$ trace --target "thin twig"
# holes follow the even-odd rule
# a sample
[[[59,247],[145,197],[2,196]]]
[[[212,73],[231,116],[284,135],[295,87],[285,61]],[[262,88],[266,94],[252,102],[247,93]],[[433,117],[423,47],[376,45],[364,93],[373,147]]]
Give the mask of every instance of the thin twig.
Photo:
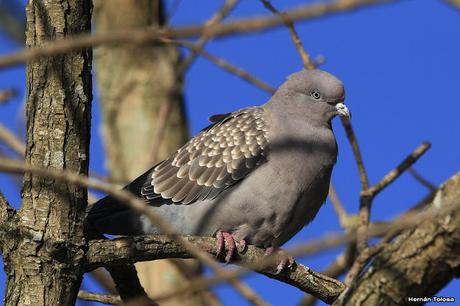
[[[223,6],[208,20],[204,24],[204,31],[197,43],[188,44],[191,51],[191,53],[179,66],[177,73],[179,75],[183,75],[193,62],[197,55],[201,53],[205,45],[211,37],[209,30],[213,27],[221,22],[233,9],[238,4],[239,0],[226,0]],[[167,123],[173,107],[171,101],[165,101],[160,107],[154,134],[151,152],[150,163],[152,164],[157,162],[160,145],[164,137]]]
[[[117,45],[130,43],[137,44],[148,43],[158,41],[159,38],[197,37],[203,34],[206,26],[202,25],[180,27],[176,28],[156,28],[129,30],[96,35],[86,34],[75,36],[71,38],[51,42],[41,47],[34,47],[10,54],[0,58],[0,67],[16,65],[40,58],[67,53],[75,50],[104,45]],[[370,5],[390,3],[399,1],[401,0],[353,0],[345,1],[338,0],[330,2],[302,6],[290,11],[286,11],[284,15],[286,20],[294,21],[312,19],[336,13],[341,13],[346,12]],[[233,21],[224,23],[214,26],[209,34],[216,38],[230,35],[243,34],[265,30],[279,26],[285,22],[277,16],[258,16],[242,19],[234,19]]]
[[[201,51],[196,51],[204,58],[208,60],[214,64],[228,72],[237,76],[251,84],[271,94],[273,94],[276,90],[275,88],[264,82],[258,79],[245,70],[230,63],[225,60],[214,55],[204,50],[199,50]],[[191,48],[193,50],[192,46],[186,41],[182,41],[178,43],[185,47]]]
[[[366,191],[369,187],[369,183],[367,174],[365,169],[364,164],[361,153],[359,147],[356,135],[351,124],[349,120],[341,117],[341,121],[346,133],[348,140],[350,143],[357,166],[360,178],[361,186],[361,194]],[[359,254],[368,246],[367,235],[366,230],[368,229],[370,208],[371,204],[369,201],[362,196],[360,196],[359,215],[360,221],[357,231],[357,250]]]
[[[217,275],[206,279],[198,278],[192,283],[182,288],[156,296],[154,300],[159,301],[182,294],[192,294],[237,277],[241,277],[251,271],[257,271],[267,276],[290,284],[309,293],[308,288],[314,289],[311,293],[317,294],[318,285],[323,285],[319,279],[326,279],[330,285],[335,284],[339,286],[340,282],[313,271],[301,265],[289,271],[275,275],[265,271],[273,271],[276,262],[273,257],[264,257],[264,250],[250,245],[246,252],[237,255],[240,260],[236,263],[244,267],[228,271],[221,275]],[[168,258],[188,258],[192,256],[181,245],[164,236],[144,236],[140,237],[128,237],[111,241],[91,241],[87,255],[87,269],[110,264],[121,264],[128,262]],[[445,216],[455,211],[457,214],[460,207],[460,201],[449,205],[445,205],[440,208],[434,208],[420,212],[416,211],[404,215],[391,222],[378,224],[369,229],[369,237],[378,237],[395,230],[408,229],[418,225],[423,220],[432,219],[443,220]],[[356,243],[357,234],[353,231],[348,233],[329,234],[317,240],[291,248],[286,251],[294,256],[307,256],[345,244]],[[215,238],[185,236],[183,238],[194,244],[199,248],[215,255]],[[335,294],[329,291],[330,297],[323,297],[325,302],[334,300],[339,292],[334,290]],[[94,251],[95,255],[91,255]]]
[[[24,157],[25,151],[25,146],[23,142],[11,131],[5,126],[4,125],[0,123],[0,141],[4,142],[7,145],[18,155],[22,157]]]
[[[0,90],[0,104],[2,104],[6,102],[17,95],[17,91],[12,89],[9,89],[5,90]]]
[[[132,209],[144,215],[164,233],[180,244],[182,244],[187,251],[203,263],[211,267],[218,276],[226,273],[225,271],[213,257],[199,249],[185,239],[168,223],[163,220],[157,213],[150,209],[146,203],[125,190],[119,190],[114,186],[95,179],[67,171],[60,171],[29,165],[19,161],[0,158],[0,168],[4,171],[20,173],[25,172],[30,172],[38,175],[68,182],[76,185],[89,187],[106,193],[112,196],[128,206]],[[250,293],[247,287],[241,286],[241,283],[232,283],[245,293],[246,298],[256,305],[267,305],[263,300],[254,294]]]
[[[69,183],[96,189],[108,193],[137,211],[143,213],[151,219],[157,218],[156,214],[145,207],[145,203],[123,190],[117,190],[110,186],[87,177],[66,171],[61,171],[31,166],[12,160],[4,159],[0,159],[0,170],[11,172],[31,172],[37,175],[43,176],[65,181]],[[447,214],[459,209],[460,203],[451,203],[451,205],[445,205],[421,212],[408,213],[405,217],[389,223],[375,226],[369,230],[369,236],[379,236],[391,230],[408,228],[417,225],[422,219],[426,218],[439,219],[441,215]],[[288,252],[295,256],[303,254],[310,254],[335,247],[344,243],[350,243],[356,239],[356,235],[352,232],[347,234],[338,234],[330,235],[323,239],[293,248]],[[196,288],[192,290],[200,290],[208,287],[208,286],[240,276],[248,272],[246,269],[239,269],[225,272],[221,275],[217,275],[209,279],[196,282],[177,291],[190,293],[190,288]],[[189,247],[191,244],[187,237],[179,236],[174,231],[173,233],[167,233],[175,238],[171,238],[178,243],[176,247],[181,247],[191,255],[196,256],[189,250],[196,250],[197,246]],[[258,260],[249,266],[251,269],[260,270],[264,267],[275,264],[276,260],[271,256],[261,260],[259,255]],[[132,257],[137,247],[129,246],[129,250],[125,255],[132,260]],[[287,281],[286,277],[292,276],[290,271],[287,275],[283,274],[278,276],[268,275],[268,276]],[[163,222],[159,217],[158,220],[151,220],[158,226],[167,229],[168,225],[164,226]],[[202,239],[211,239],[215,244],[215,238],[199,238]],[[209,246],[215,252],[214,244]],[[111,254],[111,259],[118,261],[112,257],[116,254]],[[166,249],[162,246],[160,246],[161,251]],[[99,253],[104,248],[98,248]],[[181,256],[184,256],[184,251],[181,251]],[[111,260],[106,259],[102,264]],[[306,272],[310,272],[307,268]],[[171,295],[172,293],[164,295]]]
[[[373,199],[385,188],[399,177],[403,173],[408,169],[430,148],[431,144],[429,143],[423,143],[418,147],[397,166],[381,179],[378,183],[367,189],[362,191],[360,195],[360,223],[357,230],[357,246],[359,255],[358,258],[353,265],[346,279],[348,285],[352,282],[369,259],[376,254],[378,247],[374,246],[370,248],[368,246],[368,235],[370,219],[370,213]]]
[[[408,171],[412,176],[415,180],[417,180],[420,184],[424,186],[432,192],[436,190],[437,190],[437,186],[435,185],[425,178],[413,168],[411,166],[408,170]]]
[[[344,229],[345,229],[349,228],[350,224],[350,218],[348,214],[344,208],[339,198],[333,185],[331,184],[330,183],[328,197],[331,202],[338,217],[340,226]]]
[[[409,155],[395,168],[387,174],[376,184],[370,188],[368,188],[366,192],[365,190],[363,195],[366,197],[374,197],[380,193],[381,191],[394,181],[414,164],[420,157],[424,155],[431,146],[430,142],[425,142],[419,146]]]
[[[361,183],[361,187],[363,191],[368,189],[369,183],[367,175],[361,153],[359,147],[356,135],[354,131],[350,121],[342,117],[341,118],[342,124],[345,130],[348,139],[352,147],[352,149],[357,165]]]
[[[26,148],[24,143],[10,130],[7,127],[0,123],[0,141],[4,142],[7,145],[19,156],[23,158],[25,153]],[[94,194],[90,193],[88,193],[88,202],[93,203],[97,201],[97,199]]]
[[[84,300],[98,302],[103,304],[114,305],[121,305],[122,301],[119,295],[103,294],[96,293],[90,292],[83,290],[79,290],[78,294],[78,298]]]
[[[261,0],[264,6],[274,14],[279,16],[290,32],[291,38],[300,56],[303,63],[305,69],[316,69],[315,65],[312,63],[310,57],[303,47],[302,42],[294,26],[294,22],[287,17],[285,13],[281,13],[272,5],[270,1],[266,0]]]
[[[354,262],[348,273],[344,282],[345,283],[347,287],[351,285],[353,281],[359,274],[368,261],[377,254],[384,248],[385,244],[380,244],[366,248],[363,252],[361,252]]]
[[[213,37],[209,33],[209,29],[214,26],[220,23],[224,18],[230,14],[230,13],[236,6],[239,2],[239,0],[226,0],[222,8],[217,11],[211,18],[204,23],[205,29],[203,33],[194,46],[196,47],[191,50],[191,52],[188,57],[183,60],[179,67],[179,74],[183,75],[186,71],[191,65],[196,58],[199,53],[199,51],[203,49],[206,44]]]

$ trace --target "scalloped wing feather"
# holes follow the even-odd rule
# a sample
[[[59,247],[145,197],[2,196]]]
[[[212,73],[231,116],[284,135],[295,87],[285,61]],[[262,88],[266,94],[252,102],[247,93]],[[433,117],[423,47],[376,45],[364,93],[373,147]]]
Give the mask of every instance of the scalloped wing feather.
[[[202,131],[177,151],[173,156],[157,165],[153,170],[149,180],[142,187],[141,194],[149,201],[157,199],[168,199],[174,203],[183,204],[189,204],[199,200],[213,199],[230,186],[243,179],[260,164],[265,161],[265,157],[268,144],[267,133],[267,126],[263,116],[264,110],[258,107],[251,107],[229,114],[212,116],[216,122]]]

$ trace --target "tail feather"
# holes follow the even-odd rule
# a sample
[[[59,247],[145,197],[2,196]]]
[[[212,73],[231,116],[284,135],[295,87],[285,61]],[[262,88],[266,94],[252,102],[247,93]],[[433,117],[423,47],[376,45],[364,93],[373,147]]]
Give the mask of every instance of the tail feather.
[[[101,236],[102,234],[123,235],[137,235],[142,233],[142,227],[140,219],[140,214],[134,211],[124,204],[111,196],[106,196],[87,208],[87,212],[85,220],[85,231],[88,237],[96,238]],[[148,180],[153,167],[145,173],[123,188],[123,189],[132,193],[136,196],[140,196],[142,185]]]
[[[85,228],[87,233],[93,233],[92,236],[96,233],[101,234],[124,235],[134,235],[141,234],[141,230],[140,215],[109,195],[94,204],[88,207],[87,214],[85,221]]]

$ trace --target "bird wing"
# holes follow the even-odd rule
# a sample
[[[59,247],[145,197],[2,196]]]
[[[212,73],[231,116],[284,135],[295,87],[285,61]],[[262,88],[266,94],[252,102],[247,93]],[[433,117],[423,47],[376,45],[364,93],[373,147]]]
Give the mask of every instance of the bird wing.
[[[268,143],[267,136],[267,125],[263,117],[264,109],[257,107],[250,107],[229,114],[212,116],[214,123],[203,130],[177,151],[168,159],[154,167],[149,177],[141,188],[141,195],[149,201],[154,202],[163,199],[170,199],[173,203],[188,204],[198,200],[213,199],[225,189],[243,179],[254,169],[264,161]]]

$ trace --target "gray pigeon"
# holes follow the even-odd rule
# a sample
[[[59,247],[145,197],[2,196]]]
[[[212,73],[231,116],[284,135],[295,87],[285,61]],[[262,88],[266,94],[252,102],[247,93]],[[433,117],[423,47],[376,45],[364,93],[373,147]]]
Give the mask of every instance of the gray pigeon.
[[[159,163],[124,188],[142,198],[160,215],[181,233],[187,235],[216,236],[218,253],[222,253],[227,244],[226,262],[232,258],[237,243],[244,247],[246,243],[266,248],[268,254],[278,249],[314,218],[327,196],[331,173],[337,157],[337,145],[331,126],[331,120],[337,115],[350,118],[350,112],[344,104],[344,89],[341,81],[329,73],[319,70],[303,70],[289,76],[268,102],[260,106],[250,107],[226,114],[211,116],[212,124],[204,129],[169,158]],[[159,230],[146,219],[108,195],[89,208],[86,226],[100,233],[120,235],[158,234]],[[292,265],[294,260],[290,257],[280,263],[279,269]]]

